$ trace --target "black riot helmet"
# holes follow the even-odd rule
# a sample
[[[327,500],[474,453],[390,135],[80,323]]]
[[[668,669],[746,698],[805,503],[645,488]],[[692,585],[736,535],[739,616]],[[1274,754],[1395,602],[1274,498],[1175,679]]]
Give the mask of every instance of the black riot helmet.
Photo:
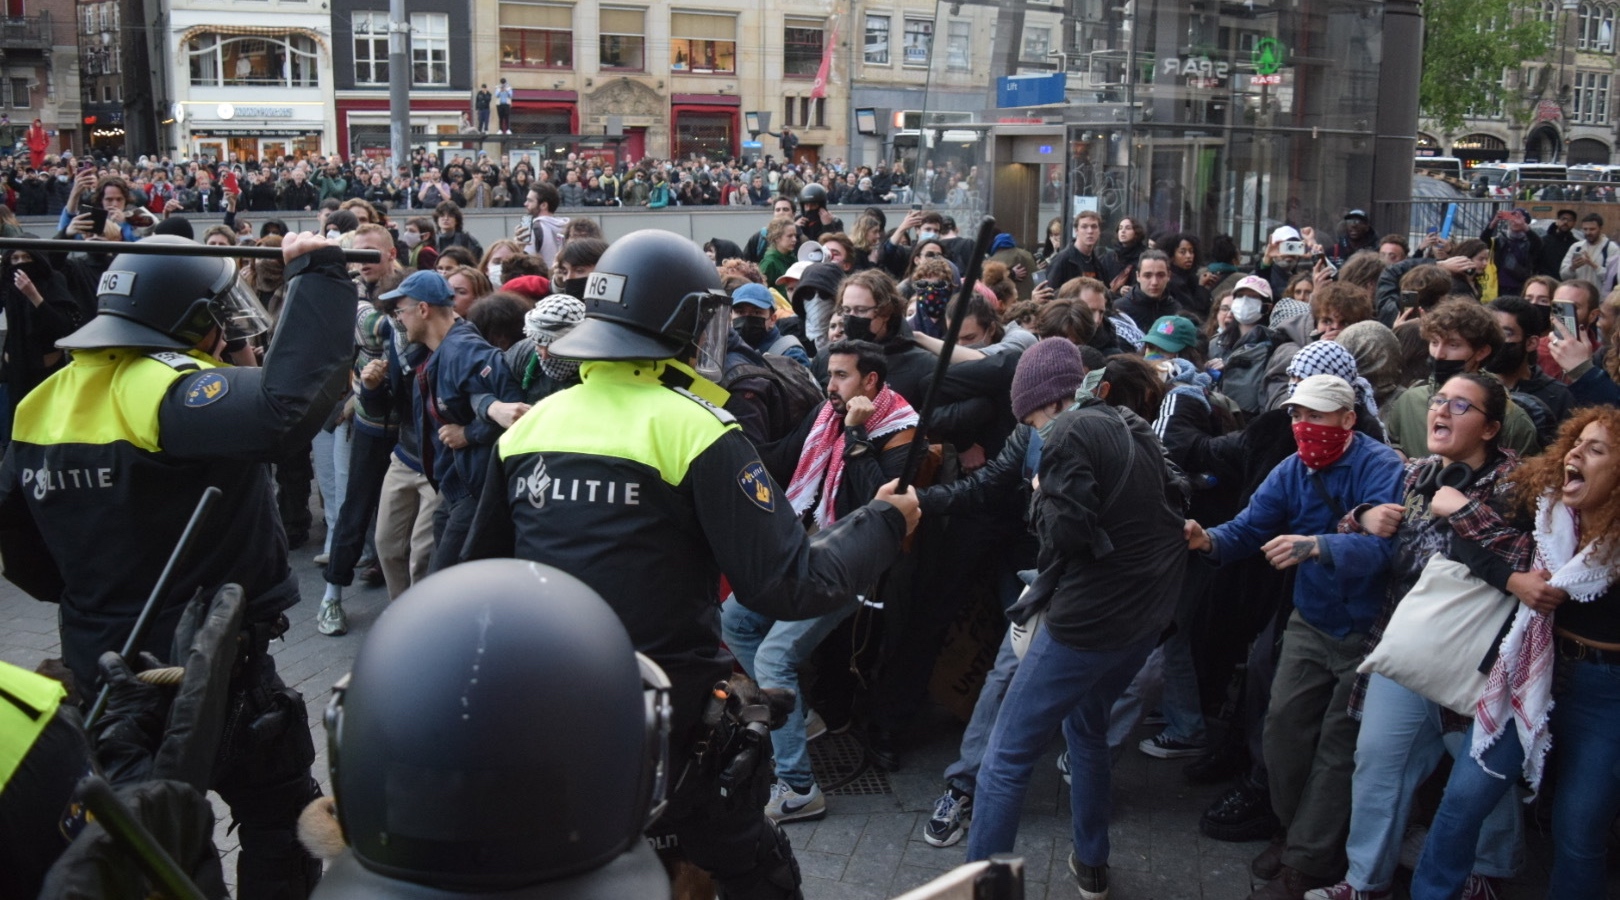
[[[665,230],[639,230],[611,243],[587,279],[582,298],[586,306],[586,320],[549,346],[550,355],[576,360],[656,360],[685,357],[693,346],[724,348],[729,328],[730,299],[722,288],[714,263],[690,240]]]
[[[811,182],[806,184],[800,191],[798,198],[801,209],[811,207],[824,208],[827,204],[827,190],[818,183]]]
[[[365,638],[350,674],[336,688],[326,715],[332,783],[340,822],[352,855],[346,881],[323,885],[318,897],[365,896],[368,884],[408,882],[411,890],[385,891],[380,895],[445,898],[504,891],[539,896],[523,889],[582,877],[647,849],[640,836],[660,807],[668,754],[669,683],[656,665],[637,654],[617,614],[587,585],[567,573],[538,563],[507,559],[479,561],[450,568],[415,584],[388,608]]]
[[[77,350],[110,347],[126,347],[160,350],[185,350],[193,348],[217,325],[227,340],[254,336],[268,330],[269,317],[253,292],[239,281],[233,260],[220,257],[161,256],[125,253],[115,256],[100,279],[97,289],[98,314],[83,327],[57,342],[58,347]],[[145,242],[196,246],[196,242],[175,235],[146,237]]]

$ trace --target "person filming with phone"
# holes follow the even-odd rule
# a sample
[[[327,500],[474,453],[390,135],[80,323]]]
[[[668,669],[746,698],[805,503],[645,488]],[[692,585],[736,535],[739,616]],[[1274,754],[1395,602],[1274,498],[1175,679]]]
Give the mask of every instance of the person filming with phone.
[[[58,225],[57,239],[126,241],[131,242],[138,239],[135,227],[129,220],[131,211],[136,208],[131,201],[131,191],[127,182],[119,176],[111,175],[98,179],[93,166],[84,166],[77,175],[68,203],[64,206]]]

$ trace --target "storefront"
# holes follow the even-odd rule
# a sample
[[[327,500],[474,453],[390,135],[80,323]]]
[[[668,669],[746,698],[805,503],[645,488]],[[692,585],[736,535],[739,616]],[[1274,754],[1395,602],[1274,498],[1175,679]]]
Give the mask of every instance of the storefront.
[[[710,94],[673,94],[671,100],[672,141],[671,158],[683,159],[693,156],[723,157],[735,155],[739,152],[738,138],[740,98],[732,95]]]
[[[578,93],[571,90],[548,90],[514,89],[511,116],[512,130],[515,135],[562,135],[579,133]]]
[[[388,98],[382,98],[340,99],[336,103],[337,128],[344,153],[350,157],[386,158],[390,154],[391,126]],[[470,108],[470,101],[457,99],[440,99],[426,100],[412,97],[410,103],[411,116],[409,144],[413,147],[428,147],[436,150],[441,147],[464,146],[460,143],[441,142],[436,136],[462,134],[461,118]]]
[[[302,159],[325,153],[325,105],[316,103],[238,104],[227,101],[215,103],[189,101],[176,105],[182,113],[176,122],[185,136],[183,145],[192,156],[219,161],[233,160],[246,163],[277,164],[284,158]]]
[[[1255,0],[1250,4],[1194,7],[1178,0],[1137,0],[1120,16],[1071,16],[1061,25],[1086,52],[1061,57],[1060,102],[986,109],[974,115],[974,125],[990,127],[992,140],[974,143],[961,123],[935,111],[949,108],[931,87],[919,127],[918,164],[967,176],[976,152],[983,154],[977,183],[994,183],[986,209],[1002,220],[1018,221],[1020,240],[1038,239],[1047,218],[1095,208],[1110,226],[1124,216],[1137,218],[1150,234],[1189,230],[1207,239],[1229,233],[1245,251],[1262,248],[1271,229],[1283,223],[1333,227],[1347,210],[1410,197],[1375,197],[1374,183],[1387,184],[1385,169],[1404,176],[1409,189],[1415,118],[1415,93],[1409,122],[1398,122],[1402,105],[1394,91],[1415,91],[1415,59],[1385,60],[1383,50],[1422,22],[1398,3],[1378,0],[1327,0],[1302,6],[1289,0]],[[1052,25],[1025,23],[1016,43],[1023,58],[1009,68],[998,53],[995,79],[1052,71],[1054,63],[1037,29],[1050,36]],[[936,52],[930,80],[944,83],[950,62]],[[1004,10],[997,25],[1017,32],[1019,22]],[[1410,68],[1412,77],[1403,84],[1392,75]]]

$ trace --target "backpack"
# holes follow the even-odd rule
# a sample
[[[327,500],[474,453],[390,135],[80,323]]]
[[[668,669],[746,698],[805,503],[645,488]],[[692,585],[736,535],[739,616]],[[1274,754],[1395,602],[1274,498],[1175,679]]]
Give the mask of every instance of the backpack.
[[[824,392],[819,388],[805,366],[790,358],[774,355],[764,355],[767,366],[746,363],[730,368],[724,375],[720,385],[730,391],[737,382],[750,378],[760,378],[771,384],[775,389],[767,392],[773,433],[768,436],[773,441],[784,437],[800,424],[810,411],[826,399]]]
[[[1219,384],[1219,390],[1238,405],[1245,415],[1251,417],[1259,415],[1266,410],[1266,397],[1265,380],[1275,341],[1268,337],[1246,344],[1230,353],[1224,363]]]

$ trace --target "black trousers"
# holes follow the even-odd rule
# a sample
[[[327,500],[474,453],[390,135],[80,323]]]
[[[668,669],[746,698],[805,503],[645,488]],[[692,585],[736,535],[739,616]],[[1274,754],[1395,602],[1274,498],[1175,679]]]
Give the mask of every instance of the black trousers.
[[[290,543],[297,544],[307,540],[312,522],[312,515],[309,506],[311,487],[314,476],[311,442],[306,442],[301,447],[294,449],[276,463],[275,476],[277,487],[277,503],[283,526]]]

